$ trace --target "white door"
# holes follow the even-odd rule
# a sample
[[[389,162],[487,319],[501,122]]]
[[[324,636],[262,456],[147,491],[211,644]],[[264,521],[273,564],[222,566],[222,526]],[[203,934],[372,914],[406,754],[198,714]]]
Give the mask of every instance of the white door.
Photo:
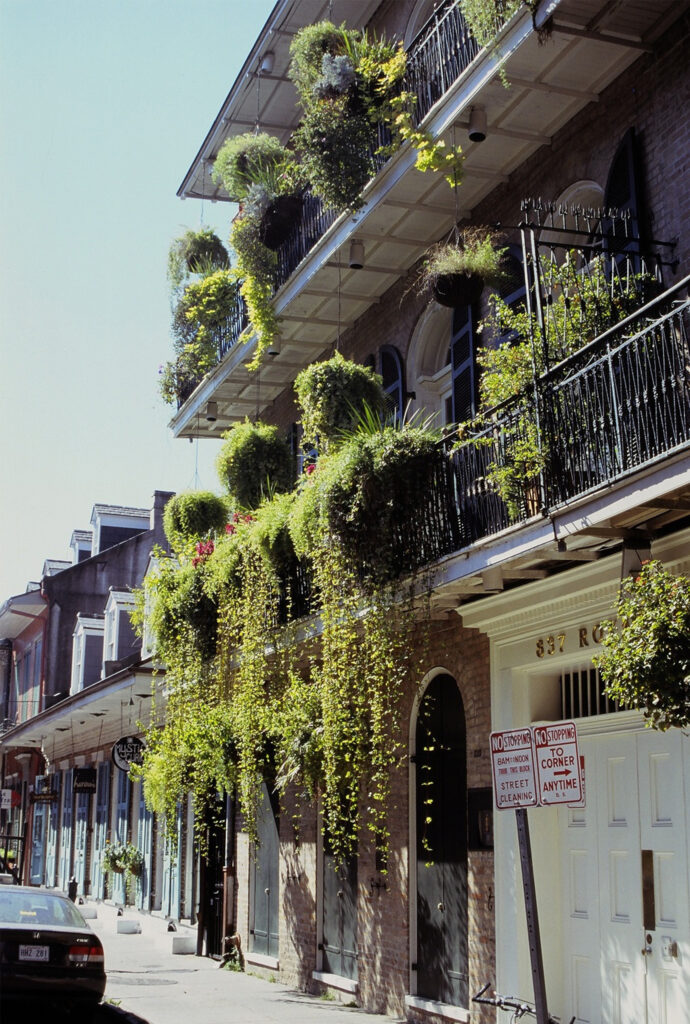
[[[586,809],[561,809],[564,862],[565,1016],[575,1013],[578,1024],[672,1024],[689,1019],[690,929],[688,902],[688,837],[690,789],[690,741],[677,730],[665,734],[646,730],[581,738],[580,748],[585,757]]]

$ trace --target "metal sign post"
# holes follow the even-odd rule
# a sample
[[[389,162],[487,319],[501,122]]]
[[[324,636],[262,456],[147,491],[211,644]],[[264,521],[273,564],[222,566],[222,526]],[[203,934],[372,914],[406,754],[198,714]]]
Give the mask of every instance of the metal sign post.
[[[527,811],[523,806],[515,809],[522,875],[525,909],[537,1024],[549,1024],[542,953],[539,926]]]

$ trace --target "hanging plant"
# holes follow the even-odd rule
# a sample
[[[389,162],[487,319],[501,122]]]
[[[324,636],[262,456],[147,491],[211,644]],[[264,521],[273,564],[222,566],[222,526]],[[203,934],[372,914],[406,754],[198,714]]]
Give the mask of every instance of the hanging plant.
[[[217,457],[216,464],[219,479],[239,507],[252,510],[258,506],[263,496],[290,489],[294,481],[293,459],[286,441],[280,435],[277,427],[258,422],[254,423],[247,420],[233,426],[224,435],[225,442]]]
[[[267,198],[267,203],[276,196],[294,191],[295,174],[296,170],[293,159],[277,138],[266,133],[250,132],[228,138],[221,147],[215,160],[213,171],[214,181],[222,183],[230,199],[241,204],[251,198],[253,190],[256,196],[260,190]]]
[[[181,492],[171,498],[166,505],[163,518],[165,534],[172,548],[177,552],[183,551],[190,541],[197,541],[206,536],[224,530],[228,516],[226,501],[209,491]]]
[[[196,230],[188,230],[180,237],[174,240],[168,253],[168,279],[174,293],[186,283],[191,275],[205,276],[217,270],[228,269],[229,265],[228,252],[218,236],[209,227]]]
[[[358,419],[365,407],[375,414],[382,413],[385,408],[386,399],[381,378],[368,367],[347,360],[337,351],[329,360],[312,364],[301,371],[295,379],[294,386],[301,415],[304,445],[326,451],[346,433],[354,429]]]
[[[690,578],[670,573],[658,560],[643,562],[639,574],[622,581],[616,605],[618,622],[610,621],[603,624],[602,652],[595,657],[594,663],[599,667],[607,696],[624,707],[642,710],[649,726],[662,731],[674,727],[686,729],[690,724]]]
[[[101,857],[101,866],[104,871],[122,874],[123,873],[138,876],[142,873],[144,864],[142,852],[135,845],[128,843],[107,841]]]
[[[477,303],[485,286],[497,288],[506,283],[509,278],[506,262],[507,247],[498,247],[495,235],[488,228],[466,228],[456,241],[434,246],[423,263],[418,285],[420,291],[431,291],[436,301],[445,306],[453,308]]]

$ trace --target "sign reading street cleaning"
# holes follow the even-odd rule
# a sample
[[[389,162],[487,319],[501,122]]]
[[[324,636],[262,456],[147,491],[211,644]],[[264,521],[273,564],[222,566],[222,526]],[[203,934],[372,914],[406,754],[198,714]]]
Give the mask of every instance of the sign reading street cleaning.
[[[565,804],[584,807],[584,766],[578,750],[576,725],[571,721],[562,721],[546,725],[491,733],[490,739],[495,802],[498,809]]]
[[[496,805],[498,809],[513,809],[518,807],[535,806],[537,802],[536,778],[531,728],[527,727],[522,729],[503,731],[491,733],[492,770]]]
[[[581,801],[583,794],[581,767],[575,722],[564,721],[548,725],[535,727],[533,731],[539,790],[539,802],[543,805],[574,803]]]

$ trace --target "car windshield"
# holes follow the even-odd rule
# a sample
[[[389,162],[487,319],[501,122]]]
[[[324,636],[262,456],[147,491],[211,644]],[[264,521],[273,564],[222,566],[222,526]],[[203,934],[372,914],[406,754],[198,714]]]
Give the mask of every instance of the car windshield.
[[[85,928],[85,922],[80,913],[68,899],[38,890],[34,893],[17,892],[8,887],[0,887],[0,923],[23,924],[33,927],[44,925]]]

